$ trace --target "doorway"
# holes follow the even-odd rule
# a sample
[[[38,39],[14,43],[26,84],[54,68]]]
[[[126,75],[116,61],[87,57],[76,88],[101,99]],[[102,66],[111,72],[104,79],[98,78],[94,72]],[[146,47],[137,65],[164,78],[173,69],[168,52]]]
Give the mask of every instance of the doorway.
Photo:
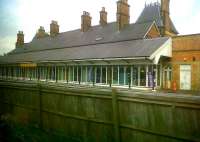
[[[180,65],[180,89],[183,90],[191,90],[191,65]]]
[[[172,70],[170,66],[169,66],[165,68],[164,67],[164,71],[163,74],[164,72],[164,77],[163,81],[164,85],[163,84],[164,89],[171,89],[171,85],[172,75]]]

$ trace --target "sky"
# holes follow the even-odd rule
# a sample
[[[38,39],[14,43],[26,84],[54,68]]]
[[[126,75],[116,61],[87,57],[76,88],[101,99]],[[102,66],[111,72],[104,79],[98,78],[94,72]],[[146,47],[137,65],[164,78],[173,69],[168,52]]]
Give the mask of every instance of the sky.
[[[104,5],[108,14],[108,22],[116,21],[116,4],[117,0],[0,0],[0,56],[14,49],[15,48],[16,36],[19,30],[23,31],[25,35],[25,43],[30,42],[40,26],[43,26],[48,33],[51,20],[56,20],[60,26],[60,32],[68,31],[70,30],[79,29],[81,25],[81,16],[83,11],[87,11],[91,14],[92,18],[92,25],[97,25],[99,22],[99,12]],[[200,33],[200,0],[171,0],[170,5],[170,15],[177,29],[181,35],[186,34],[191,34]],[[159,0],[129,0],[130,10],[130,22],[134,23],[142,11],[146,3],[148,4],[152,2],[161,1]]]

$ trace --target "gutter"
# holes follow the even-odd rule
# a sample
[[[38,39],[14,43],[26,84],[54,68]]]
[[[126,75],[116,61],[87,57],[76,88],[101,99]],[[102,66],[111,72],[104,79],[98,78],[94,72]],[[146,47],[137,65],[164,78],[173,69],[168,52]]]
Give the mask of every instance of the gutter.
[[[64,61],[66,60],[59,60],[55,61],[57,60],[51,61],[43,61],[27,62],[23,62],[7,63],[0,63],[0,65],[11,64],[32,64],[37,63],[35,64],[44,63],[62,63],[77,62],[84,62],[99,61],[113,61],[122,60],[120,61],[127,60],[150,60],[148,61],[153,60],[149,58],[151,57],[145,56],[143,57],[135,57],[121,58],[117,57],[119,58],[107,58],[91,59],[86,59],[80,60],[82,59],[68,60]]]

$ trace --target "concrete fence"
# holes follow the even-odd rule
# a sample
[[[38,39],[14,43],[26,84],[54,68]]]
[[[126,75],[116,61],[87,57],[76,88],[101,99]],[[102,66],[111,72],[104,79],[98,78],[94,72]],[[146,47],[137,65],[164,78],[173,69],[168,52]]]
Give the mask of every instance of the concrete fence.
[[[18,123],[29,124],[46,130],[50,132],[60,132],[75,140],[83,142],[166,142],[180,142],[184,141],[189,142],[200,142],[200,97],[194,96],[187,96],[171,94],[165,95],[154,93],[139,92],[132,90],[132,91],[103,88],[98,88],[82,86],[74,86],[54,84],[48,84],[32,82],[18,82],[0,81],[0,109],[1,113],[7,114],[11,115],[12,120]]]

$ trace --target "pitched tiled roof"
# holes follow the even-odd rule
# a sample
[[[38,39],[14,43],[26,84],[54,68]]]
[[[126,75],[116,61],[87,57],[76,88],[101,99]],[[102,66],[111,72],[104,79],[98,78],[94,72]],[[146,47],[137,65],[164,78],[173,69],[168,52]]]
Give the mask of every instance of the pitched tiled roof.
[[[48,36],[48,37],[37,39],[39,38],[33,38],[33,39],[30,43],[26,43],[23,48],[17,48],[10,53],[8,54],[15,54],[25,52],[31,52],[35,51],[51,49],[60,48],[74,47],[82,45],[87,45],[103,43],[107,43],[126,40],[135,39],[143,39],[145,35],[146,34],[153,23],[152,21],[148,22],[134,24],[131,24],[122,30],[120,31],[117,30],[116,22],[110,23],[103,27],[99,25],[91,27],[88,32],[81,32],[81,30],[80,29],[61,33],[54,37]]]
[[[16,54],[4,56],[4,57],[0,59],[0,63],[12,63],[29,62],[60,61],[67,61],[80,60],[95,59],[99,59],[120,58],[130,58],[145,57],[149,57],[156,51],[164,44],[170,39],[167,37],[160,37],[162,38],[148,39],[133,40],[125,41],[121,41],[117,42],[96,44],[92,45],[88,45],[72,47],[56,49],[52,49],[23,53],[23,52]]]
[[[146,5],[142,12],[138,19],[137,19],[136,23],[142,23],[151,21],[155,21],[158,27],[163,27],[163,20],[161,14],[161,5],[158,3],[153,3],[155,4],[151,4],[147,6]],[[178,34],[178,32],[173,23],[170,17],[171,30],[175,33]]]

